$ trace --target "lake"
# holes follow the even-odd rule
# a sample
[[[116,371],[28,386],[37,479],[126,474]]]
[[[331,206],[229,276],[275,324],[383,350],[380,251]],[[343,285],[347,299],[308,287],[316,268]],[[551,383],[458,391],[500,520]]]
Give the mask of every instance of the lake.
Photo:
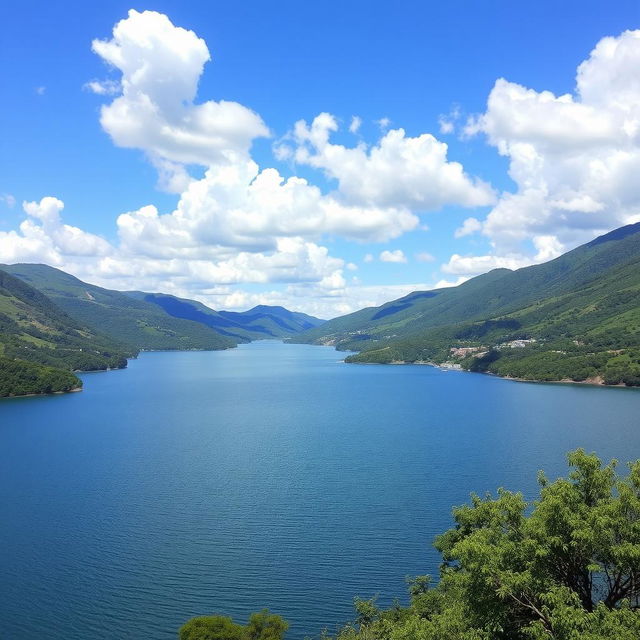
[[[536,470],[544,468],[552,478],[565,473],[565,452],[578,446],[624,461],[640,457],[640,390],[518,383],[484,375],[440,370],[426,366],[346,366],[333,348],[258,342],[223,352],[145,352],[125,370],[83,375],[85,391],[73,394],[0,401],[0,615],[3,637],[14,639],[171,639],[184,621],[195,614],[226,613],[243,623],[251,612],[266,607],[290,620],[289,639],[297,640],[351,619],[353,597],[379,595],[379,603],[389,604],[395,595],[405,600],[405,576],[437,572],[439,557],[430,545],[434,537],[451,525],[451,506],[465,502],[470,492],[494,491],[499,485],[534,496]]]

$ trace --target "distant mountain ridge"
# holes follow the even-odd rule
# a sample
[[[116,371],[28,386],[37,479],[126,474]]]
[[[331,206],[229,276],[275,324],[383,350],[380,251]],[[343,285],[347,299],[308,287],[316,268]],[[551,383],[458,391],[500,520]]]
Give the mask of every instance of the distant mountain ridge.
[[[128,295],[155,304],[174,317],[196,321],[209,327],[221,334],[241,342],[259,339],[273,339],[287,337],[320,325],[324,321],[302,313],[290,311],[280,306],[259,305],[245,312],[216,311],[196,301],[180,298],[166,294],[158,294],[139,292],[129,292]]]
[[[0,267],[26,282],[46,295],[74,319],[97,328],[113,338],[140,349],[223,349],[256,339],[270,339],[286,337],[322,324],[322,320],[280,307],[258,306],[246,312],[216,311],[199,302],[166,294],[135,291],[124,292],[107,289],[86,283],[61,270],[43,264],[14,264]]]
[[[516,270],[498,269],[469,280],[458,287],[413,293],[379,307],[369,308],[329,321],[321,326],[294,337],[290,341],[333,345],[341,349],[359,351],[358,355],[347,358],[349,362],[432,362],[526,379],[547,380],[603,381],[610,384],[640,384],[640,222],[610,232],[549,262]]]
[[[126,366],[126,358],[136,355],[139,350],[214,350],[234,347],[241,342],[288,337],[321,324],[322,320],[283,308],[260,305],[246,312],[215,311],[198,302],[165,294],[115,291],[89,284],[61,270],[42,264],[0,265],[0,396],[73,389],[82,383],[69,370],[93,370]],[[56,385],[47,383],[55,377]]]
[[[70,316],[80,322],[100,330],[112,338],[138,349],[156,350],[195,349],[223,349],[235,346],[236,342],[199,323],[172,317],[153,304],[133,298],[125,293],[88,284],[65,272],[43,264],[14,264],[0,267],[31,285],[47,296]]]

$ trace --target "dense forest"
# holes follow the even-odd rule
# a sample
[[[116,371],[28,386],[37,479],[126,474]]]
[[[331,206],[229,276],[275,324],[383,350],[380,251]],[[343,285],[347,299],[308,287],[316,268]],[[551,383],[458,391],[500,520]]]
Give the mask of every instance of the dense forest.
[[[45,366],[23,361],[0,357],[0,397],[17,396],[31,394],[44,394],[60,392],[66,392],[82,388],[82,381],[71,372],[52,367]]]
[[[355,619],[333,635],[322,633],[323,640],[638,640],[640,633],[640,460],[630,464],[626,474],[619,474],[615,460],[604,466],[596,456],[577,449],[568,455],[570,474],[552,482],[539,473],[540,498],[529,504],[521,494],[500,489],[496,496],[472,496],[470,504],[453,509],[455,526],[435,539],[443,560],[438,581],[422,575],[409,580],[410,605],[394,604],[390,609],[379,609],[374,599],[355,598]],[[279,617],[264,612],[254,615],[246,627],[221,616],[198,617],[185,624],[179,633],[180,640],[280,640],[288,627]]]

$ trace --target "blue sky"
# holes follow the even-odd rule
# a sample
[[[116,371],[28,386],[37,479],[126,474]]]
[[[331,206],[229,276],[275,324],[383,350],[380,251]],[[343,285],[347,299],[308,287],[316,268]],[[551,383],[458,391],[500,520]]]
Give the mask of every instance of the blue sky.
[[[605,231],[640,218],[640,193],[633,177],[640,166],[636,123],[639,119],[640,6],[637,2],[469,3],[395,2],[281,3],[160,2],[144,5],[105,2],[88,10],[86,3],[26,3],[0,8],[3,99],[0,103],[0,262],[43,261],[107,287],[164,291],[198,299],[216,308],[247,308],[258,303],[275,303],[328,317],[397,297],[411,290],[459,282],[496,266],[516,267],[548,259]],[[185,77],[199,88],[190,96]],[[112,29],[125,20],[119,36]]]

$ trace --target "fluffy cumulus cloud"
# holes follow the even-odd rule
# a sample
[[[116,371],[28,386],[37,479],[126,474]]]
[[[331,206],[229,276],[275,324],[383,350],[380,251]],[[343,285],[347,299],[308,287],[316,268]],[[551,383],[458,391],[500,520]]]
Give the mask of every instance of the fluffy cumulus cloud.
[[[516,269],[533,264],[534,259],[518,254],[497,255],[465,256],[457,254],[453,254],[447,263],[443,264],[441,268],[444,273],[464,276],[469,277],[495,269],[499,268]]]
[[[60,215],[65,205],[56,198],[46,197],[38,202],[24,202],[23,208],[27,216],[17,231],[0,232],[0,262],[42,262],[59,267],[83,279],[105,287],[126,290],[134,285],[141,290],[160,291],[179,296],[193,298],[218,309],[245,309],[258,304],[282,304],[323,317],[331,317],[350,312],[365,306],[377,305],[415,290],[429,288],[426,283],[383,286],[364,286],[354,277],[347,279],[343,273],[356,267],[330,255],[327,248],[297,237],[279,238],[273,252],[230,251],[223,247],[198,256],[150,257],[136,251],[131,251],[124,242],[114,245],[99,237],[63,223]],[[248,292],[236,287],[237,283],[259,283],[265,285],[262,292]],[[269,289],[270,284],[285,285],[277,289]]]
[[[384,262],[393,263],[406,263],[407,259],[403,251],[399,249],[395,250],[385,250],[381,252],[379,257],[380,261]]]
[[[477,267],[491,264],[496,266],[545,260],[615,227],[640,220],[640,188],[637,178],[640,168],[640,31],[627,31],[619,36],[603,38],[578,68],[575,93],[557,96],[548,91],[536,91],[503,79],[497,81],[489,97],[486,113],[467,122],[467,134],[484,133],[492,146],[509,159],[509,173],[516,185],[516,191],[504,193],[482,224],[471,217],[456,233],[458,237],[479,231],[489,238],[493,246],[493,255],[475,258]],[[471,267],[471,259],[453,255],[448,267],[452,270]]]
[[[56,265],[62,265],[69,259],[83,258],[98,259],[111,253],[112,248],[107,241],[100,237],[63,223],[59,214],[65,205],[58,199],[51,197],[45,197],[39,202],[23,202],[23,209],[28,217],[21,223],[18,231],[0,232],[0,262],[10,263],[15,262],[43,261]]]
[[[284,295],[300,308],[330,316],[393,297],[395,290],[365,286],[349,272],[357,266],[331,254],[326,245],[334,237],[362,243],[385,242],[422,227],[419,214],[447,206],[474,207],[493,203],[496,196],[489,185],[467,174],[459,163],[449,160],[447,146],[428,133],[411,138],[401,129],[389,129],[390,120],[382,119],[380,139],[373,145],[357,142],[362,121],[354,116],[347,129],[357,136],[355,146],[347,147],[330,141],[337,128],[337,118],[323,112],[308,125],[301,120],[283,144],[276,145],[277,159],[289,158],[323,172],[334,186],[324,190],[302,177],[282,175],[277,169],[259,167],[250,154],[253,141],[271,134],[259,114],[236,102],[198,99],[198,82],[211,55],[206,43],[192,31],[174,25],[167,16],[156,12],[131,10],[126,18],[116,24],[110,38],[94,40],[91,47],[110,70],[107,78],[90,80],[84,87],[104,100],[99,123],[117,146],[141,150],[157,170],[160,188],[179,195],[174,210],[160,211],[152,203],[117,217],[117,240],[112,242],[61,221],[62,201],[50,197],[24,204],[25,219],[17,230],[0,233],[0,262],[39,261],[63,267],[82,278],[113,288],[158,290],[197,298],[213,306],[236,308],[250,302],[275,300]],[[281,291],[249,295],[232,287],[247,283],[263,287],[278,283]],[[399,250],[381,253],[382,261],[405,262],[406,256]],[[404,294],[420,285],[413,284],[397,290]],[[551,251],[555,244],[550,239],[545,248]]]
[[[295,157],[297,162],[321,169],[331,178],[337,180],[339,191],[348,202],[409,209],[415,211],[433,211],[451,203],[470,208],[494,203],[494,194],[489,185],[466,174],[461,164],[447,160],[448,146],[429,133],[409,138],[403,129],[394,129],[385,133],[376,145],[369,147],[363,141],[353,148],[330,142],[331,134],[338,130],[338,122],[332,114],[322,113],[309,124],[301,120],[296,124],[293,135],[296,144]]]
[[[118,146],[142,149],[154,156],[178,163],[209,165],[214,163],[234,161],[237,156],[246,157],[254,138],[268,135],[268,129],[259,116],[248,108],[235,102],[219,101],[195,102],[199,79],[210,56],[206,43],[193,32],[173,25],[166,15],[150,11],[139,12],[131,10],[127,18],[116,24],[111,40],[93,40],[92,49],[109,65],[121,73],[120,83],[94,81],[88,86],[94,91],[105,94],[118,85],[122,94],[101,109],[101,124]]]
[[[324,195],[319,188],[299,177],[283,178],[276,169],[260,169],[254,161],[248,160],[243,163],[211,166],[201,180],[191,181],[181,197],[175,212],[161,216],[153,206],[136,211],[118,217],[119,235],[128,246],[146,254],[171,256],[175,251],[206,252],[212,247],[226,246],[252,251],[263,251],[275,249],[278,238],[300,236],[314,240],[327,233],[361,241],[381,241],[396,237],[417,225],[417,217],[405,209],[348,205],[332,194]]]
[[[455,230],[454,234],[455,238],[458,238],[474,234],[482,229],[482,224],[477,218],[469,217],[463,222],[462,226]]]

